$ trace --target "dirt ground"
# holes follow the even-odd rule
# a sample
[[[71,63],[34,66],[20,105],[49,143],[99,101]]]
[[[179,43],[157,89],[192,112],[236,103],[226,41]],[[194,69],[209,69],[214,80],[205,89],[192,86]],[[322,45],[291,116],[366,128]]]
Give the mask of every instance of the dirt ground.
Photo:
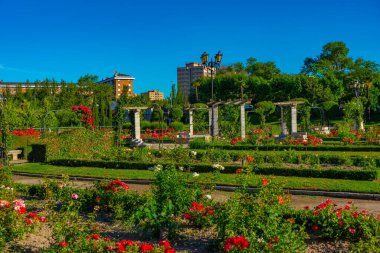
[[[359,208],[359,210],[366,210],[372,213],[376,214],[380,214],[380,201],[370,200],[351,199],[343,198],[335,198],[319,196],[311,196],[295,195],[291,195],[291,206],[298,209],[301,209],[308,205],[311,208],[325,201],[327,198],[332,200],[332,202],[337,204],[338,206],[342,206],[346,205],[348,201],[352,201],[355,206]],[[41,178],[14,175],[13,178],[15,182],[27,184],[37,184],[43,181]],[[211,194],[214,200],[219,201],[224,201],[230,196],[234,193],[230,192],[220,191],[216,191]],[[129,189],[134,191],[141,192],[146,191],[150,189],[150,185],[133,184],[129,184]],[[73,185],[80,187],[89,187],[94,183],[87,181],[75,181]]]

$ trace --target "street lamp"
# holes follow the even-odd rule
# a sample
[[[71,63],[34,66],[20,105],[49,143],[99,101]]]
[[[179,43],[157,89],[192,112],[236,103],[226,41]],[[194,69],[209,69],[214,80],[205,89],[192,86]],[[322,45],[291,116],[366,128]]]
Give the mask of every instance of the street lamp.
[[[214,95],[213,78],[214,70],[215,70],[220,67],[220,63],[222,59],[223,54],[219,51],[218,52],[215,56],[213,61],[213,59],[211,59],[211,61],[208,60],[209,56],[206,52],[203,53],[200,58],[201,58],[202,63],[206,68],[210,68],[211,72],[211,93],[212,93],[211,100],[214,100]]]

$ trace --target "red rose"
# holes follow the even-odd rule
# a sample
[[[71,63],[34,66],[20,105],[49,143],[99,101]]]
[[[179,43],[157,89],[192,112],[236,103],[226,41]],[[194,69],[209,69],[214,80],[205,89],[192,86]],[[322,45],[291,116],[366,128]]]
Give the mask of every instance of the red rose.
[[[38,220],[42,222],[46,222],[47,220],[47,218],[43,216],[39,217]]]
[[[169,249],[165,249],[164,253],[176,253],[176,250],[172,248],[167,248]]]
[[[99,234],[95,234],[93,235],[92,235],[91,239],[98,240],[100,239],[100,235]]]
[[[170,241],[165,240],[161,240],[159,243],[159,245],[164,247],[166,249],[171,247],[170,243],[168,242]]]
[[[261,180],[261,184],[265,186],[268,184],[268,180],[265,178],[264,178]]]
[[[59,242],[59,244],[58,245],[62,247],[65,247],[69,245],[67,242]]]
[[[154,249],[153,245],[146,243],[145,243],[141,245],[139,249],[140,251],[144,253],[147,252],[152,251]]]

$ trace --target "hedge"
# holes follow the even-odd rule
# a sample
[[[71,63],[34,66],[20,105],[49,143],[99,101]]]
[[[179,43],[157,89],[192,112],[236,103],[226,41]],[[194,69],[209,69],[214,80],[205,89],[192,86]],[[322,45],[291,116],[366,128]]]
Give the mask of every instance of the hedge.
[[[253,171],[257,174],[268,175],[286,176],[309,177],[340,179],[362,180],[366,180],[370,181],[376,179],[378,173],[374,170],[367,169],[355,170],[348,170],[339,168],[331,169],[296,168],[272,167],[263,167],[256,167]],[[49,161],[50,164],[56,165],[78,167],[99,167],[103,168],[126,169],[144,170],[157,164],[157,163],[134,162],[126,161],[103,161],[85,160],[63,159],[53,160]],[[210,164],[175,164],[178,166],[182,166],[185,170],[191,169],[191,171],[200,173],[211,172],[215,170]],[[224,165],[225,169],[222,173],[235,173],[236,169],[242,167],[237,165]],[[161,165],[166,166],[171,164],[165,164],[161,163]]]
[[[380,152],[380,146],[370,145],[363,146],[349,145],[323,145],[318,146],[300,145],[284,145],[280,144],[276,145],[256,146],[247,144],[243,145],[243,144],[239,145],[239,144],[235,145],[225,144],[213,144],[202,142],[197,141],[193,141],[189,143],[190,149],[206,149],[211,148],[229,150],[248,150],[271,151],[293,150],[300,151],[349,151],[353,152],[358,151],[364,152],[365,151],[373,151]]]

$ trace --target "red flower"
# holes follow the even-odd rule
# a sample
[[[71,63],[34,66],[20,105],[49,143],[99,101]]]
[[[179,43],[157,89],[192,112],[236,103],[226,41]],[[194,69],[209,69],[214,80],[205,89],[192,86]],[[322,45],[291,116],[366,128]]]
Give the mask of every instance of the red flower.
[[[225,252],[229,250],[234,246],[238,247],[243,250],[247,248],[248,248],[249,244],[247,239],[243,236],[234,236],[236,237],[232,237],[225,240],[224,245],[224,250]]]
[[[171,247],[170,242],[166,240],[161,240],[159,243],[159,245],[164,247],[166,249]]]
[[[339,221],[339,225],[342,226],[344,225],[344,222],[343,221]]]
[[[38,217],[38,214],[35,212],[30,212],[30,214],[26,217],[29,218],[34,218]]]
[[[350,200],[349,199],[348,204],[352,204],[353,202],[354,201]]]
[[[354,228],[350,228],[348,229],[349,233],[354,234],[356,233],[356,229]]]
[[[265,186],[268,184],[268,180],[265,178],[264,178],[261,180],[261,184]]]
[[[254,157],[249,155],[249,156],[246,157],[247,162],[249,162],[249,163],[254,161],[256,159]]]
[[[273,248],[273,244],[272,243],[268,243],[267,246],[269,248]]]
[[[92,235],[91,239],[98,240],[100,239],[100,235],[99,234],[95,234],[93,235]]]
[[[344,208],[347,210],[350,210],[350,206],[346,205],[345,206]]]
[[[29,219],[28,218],[27,223],[29,225],[34,223],[34,221],[30,219]]]
[[[62,247],[65,247],[69,245],[67,242],[59,242],[59,244],[58,245]]]
[[[278,202],[279,204],[283,204],[284,200],[282,196],[279,196],[278,198]]]
[[[146,243],[142,244],[139,248],[140,252],[145,252],[143,253],[151,251],[154,249],[153,245]]]
[[[20,214],[21,214],[21,215],[26,213],[26,208],[24,207],[20,207],[15,211]]]
[[[315,224],[311,227],[313,229],[311,230],[317,231],[319,228],[319,226]]]
[[[121,240],[120,243],[124,246],[129,246],[133,245],[133,242],[130,240]]]
[[[235,174],[241,174],[242,170],[242,168],[239,168],[235,170]]]
[[[102,199],[100,197],[96,197],[95,201],[96,200],[98,202]]]
[[[37,219],[42,222],[47,222],[47,218],[43,216],[42,216]]]
[[[176,253],[176,250],[172,248],[167,248],[169,249],[165,249],[164,253]]]
[[[309,210],[311,208],[307,205],[305,206],[304,207],[305,210]]]
[[[318,211],[314,211],[314,215],[318,215],[320,213]]]

